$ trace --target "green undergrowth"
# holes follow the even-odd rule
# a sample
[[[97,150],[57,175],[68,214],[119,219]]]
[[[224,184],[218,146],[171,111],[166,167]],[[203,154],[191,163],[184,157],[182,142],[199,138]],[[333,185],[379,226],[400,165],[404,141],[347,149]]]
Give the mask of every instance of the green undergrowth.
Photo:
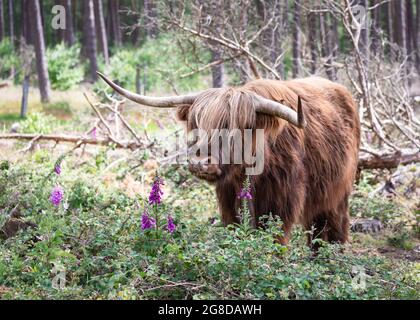
[[[153,177],[144,163],[131,172],[122,165],[113,172],[106,171],[109,150],[103,150],[96,156],[83,161],[71,156],[64,158],[46,151],[41,150],[16,162],[3,161],[0,166],[0,227],[6,223],[12,213],[21,220],[34,222],[37,227],[19,231],[14,237],[0,239],[0,299],[51,299],[227,299],[418,299],[420,265],[414,262],[391,259],[381,255],[360,254],[348,246],[344,249],[336,245],[324,244],[316,257],[306,246],[306,234],[296,227],[288,247],[276,243],[282,221],[268,217],[265,229],[255,230],[244,224],[226,228],[221,226],[212,189],[190,176],[185,168],[162,167],[159,172],[165,183],[162,204],[152,208],[147,205]],[[157,230],[142,230],[142,217],[147,207],[159,221]],[[64,199],[57,208],[50,201],[51,189],[59,185],[64,189]],[[176,229],[172,234],[164,228],[167,215],[173,217]],[[53,170],[58,162],[63,172],[58,176]],[[64,275],[65,282],[58,282],[58,275]]]

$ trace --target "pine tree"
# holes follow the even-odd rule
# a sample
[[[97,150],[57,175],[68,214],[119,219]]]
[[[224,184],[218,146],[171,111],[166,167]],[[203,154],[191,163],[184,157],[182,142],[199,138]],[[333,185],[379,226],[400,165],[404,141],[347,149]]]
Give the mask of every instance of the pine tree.
[[[4,15],[3,4],[3,0],[0,0],[0,41],[2,41],[5,35],[4,26]]]
[[[83,3],[84,22],[83,26],[84,36],[84,52],[89,61],[89,73],[91,81],[96,81],[97,79],[98,64],[97,63],[97,42],[95,28],[95,20],[94,11],[93,0],[84,0]]]
[[[40,90],[41,98],[41,102],[49,102],[50,98],[50,84],[48,72],[48,67],[47,60],[45,54],[45,46],[43,30],[40,5],[39,0],[29,0],[27,4],[30,14],[28,14],[31,22],[31,32],[33,37],[35,48],[36,61],[38,78],[38,85]]]
[[[104,16],[103,11],[103,1],[101,0],[94,0],[95,23],[98,42],[98,46],[99,50],[104,57],[105,63],[108,64],[109,62],[108,41],[107,36]]]

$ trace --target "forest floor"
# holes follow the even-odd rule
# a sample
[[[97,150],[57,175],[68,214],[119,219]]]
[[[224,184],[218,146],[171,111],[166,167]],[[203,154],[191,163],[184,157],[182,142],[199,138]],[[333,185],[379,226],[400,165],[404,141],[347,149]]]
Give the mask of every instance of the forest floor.
[[[43,299],[153,299],[157,298],[196,299],[216,298],[253,299],[420,299],[420,242],[419,199],[420,167],[413,165],[390,171],[365,171],[351,197],[352,230],[350,243],[343,248],[336,245],[323,244],[320,254],[314,257],[306,245],[306,233],[298,225],[287,248],[272,241],[278,234],[280,221],[271,221],[266,230],[251,230],[244,224],[231,229],[221,227],[213,188],[191,176],[184,166],[159,166],[151,154],[144,152],[134,154],[109,147],[79,149],[63,157],[70,145],[42,143],[29,152],[21,152],[28,142],[0,141],[0,289],[0,299],[26,298]],[[35,96],[30,103],[28,119],[19,120],[18,89],[7,87],[6,96],[0,103],[0,130],[8,133],[13,123],[19,122],[21,131],[29,133],[85,132],[94,119],[93,113],[79,91],[53,95],[53,102],[47,106],[37,105]],[[146,121],[140,112],[128,107],[125,114],[134,128],[158,139],[175,129],[173,117],[163,113],[149,113]],[[141,231],[142,217],[156,170],[165,181],[163,203],[159,208],[149,208],[158,222],[159,231]],[[51,190],[59,184],[64,192],[64,202],[57,208],[49,202]],[[177,228],[173,235],[164,230],[168,214],[174,217]],[[58,176],[53,172],[58,160],[63,172]]]

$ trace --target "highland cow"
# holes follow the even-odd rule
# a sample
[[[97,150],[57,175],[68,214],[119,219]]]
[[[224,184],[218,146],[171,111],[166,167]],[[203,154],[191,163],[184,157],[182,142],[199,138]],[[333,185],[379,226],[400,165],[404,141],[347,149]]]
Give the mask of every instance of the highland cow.
[[[256,80],[237,88],[210,89],[200,93],[181,96],[157,98],[147,97],[132,93],[120,87],[101,74],[104,80],[117,92],[131,100],[144,105],[163,108],[176,107],[178,119],[187,121],[187,130],[198,129],[209,130],[217,128],[232,129],[264,129],[264,166],[262,174],[250,176],[251,190],[253,197],[249,204],[252,219],[256,226],[260,225],[260,217],[268,214],[277,215],[282,219],[284,236],[279,240],[283,244],[287,243],[293,224],[300,223],[309,233],[307,244],[311,245],[314,238],[319,238],[331,242],[345,243],[348,239],[349,225],[349,214],[348,201],[355,178],[360,140],[360,125],[357,107],[348,90],[343,86],[325,79],[316,77],[288,81]],[[222,164],[209,158],[208,162],[190,163],[189,168],[192,173],[201,178],[215,184],[217,197],[222,220],[225,225],[238,222],[238,211],[242,201],[238,198],[245,176],[246,164]]]

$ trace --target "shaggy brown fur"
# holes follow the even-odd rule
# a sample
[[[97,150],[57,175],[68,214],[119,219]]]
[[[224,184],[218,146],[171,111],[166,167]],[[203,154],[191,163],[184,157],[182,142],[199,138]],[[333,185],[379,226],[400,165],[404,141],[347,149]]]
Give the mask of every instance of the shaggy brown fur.
[[[238,88],[211,89],[202,94],[192,106],[177,107],[178,119],[188,121],[188,130],[198,128],[208,130],[219,128],[238,128],[265,129],[265,139],[264,170],[262,174],[250,177],[253,196],[250,206],[252,218],[258,223],[259,217],[270,213],[281,217],[285,236],[281,240],[282,244],[287,242],[293,223],[301,223],[306,230],[312,230],[308,243],[314,238],[321,238],[326,241],[345,243],[348,239],[349,220],[348,200],[356,173],[360,136],[360,126],[357,108],[348,90],[344,87],[325,79],[314,77],[289,81],[257,80]],[[218,176],[210,172],[191,171],[199,177],[215,183],[219,205],[223,222],[227,224],[238,222],[237,214],[241,201],[237,198],[244,180],[244,165],[218,165],[222,174]],[[302,98],[307,125],[303,130],[279,118],[256,113],[250,92],[285,104],[296,110],[298,95]]]

